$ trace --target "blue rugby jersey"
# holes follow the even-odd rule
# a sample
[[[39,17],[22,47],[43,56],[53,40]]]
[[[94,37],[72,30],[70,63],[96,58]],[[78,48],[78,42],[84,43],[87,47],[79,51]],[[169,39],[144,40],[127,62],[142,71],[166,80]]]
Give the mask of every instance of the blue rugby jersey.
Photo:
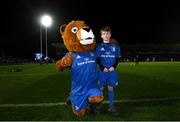
[[[96,56],[94,52],[90,52],[84,53],[78,52],[80,53],[72,53],[73,58],[73,62],[71,66],[71,70],[72,78],[71,76],[72,84],[71,91],[72,95],[81,95],[86,94],[89,89],[92,88],[97,87],[97,69]]]
[[[121,55],[120,48],[118,45],[119,44],[106,43],[102,43],[98,45],[96,49],[96,54],[99,59],[100,57],[100,62],[103,67],[109,68],[114,65],[114,64],[116,60],[117,57],[118,59]]]

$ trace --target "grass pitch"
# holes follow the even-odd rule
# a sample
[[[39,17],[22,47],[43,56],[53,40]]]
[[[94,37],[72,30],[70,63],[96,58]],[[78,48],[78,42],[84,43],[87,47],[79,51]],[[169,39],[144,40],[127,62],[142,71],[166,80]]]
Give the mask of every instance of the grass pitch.
[[[97,115],[89,115],[82,117],[77,117],[72,114],[71,106],[65,105],[64,103],[69,95],[71,83],[71,75],[69,69],[62,72],[57,72],[54,64],[43,65],[35,64],[13,65],[4,66],[0,66],[0,121],[14,121],[12,120],[20,121],[47,121],[45,120],[51,121],[56,120],[67,121],[83,121],[87,120],[92,121],[111,121],[115,120],[122,121],[133,120],[138,121],[142,120],[145,121],[176,120],[180,120],[180,62],[140,62],[139,66],[132,63],[122,63],[120,62],[118,66],[118,72],[119,84],[115,90],[115,98],[117,101],[115,104],[120,113],[120,116],[114,116],[107,112],[108,104],[101,104],[101,113]],[[23,70],[19,72],[9,72],[13,68],[20,68]],[[107,92],[104,92],[106,102],[108,99]]]

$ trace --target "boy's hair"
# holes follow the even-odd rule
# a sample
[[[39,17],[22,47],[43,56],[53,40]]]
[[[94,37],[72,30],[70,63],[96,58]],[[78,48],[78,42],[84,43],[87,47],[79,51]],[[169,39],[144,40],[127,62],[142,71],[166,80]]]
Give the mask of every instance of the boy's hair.
[[[100,34],[103,34],[101,33],[105,31],[106,32],[110,32],[111,34],[111,28],[109,26],[105,26],[100,29]]]

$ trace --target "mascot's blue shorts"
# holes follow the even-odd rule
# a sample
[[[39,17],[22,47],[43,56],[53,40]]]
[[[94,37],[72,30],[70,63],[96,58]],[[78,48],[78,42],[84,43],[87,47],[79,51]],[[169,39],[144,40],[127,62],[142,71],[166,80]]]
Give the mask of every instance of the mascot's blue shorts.
[[[85,108],[91,104],[91,103],[88,102],[88,98],[91,97],[98,96],[102,96],[103,95],[102,91],[98,88],[93,88],[88,91],[83,93],[84,94],[75,95],[71,94],[73,95],[70,97],[73,107],[74,111],[79,111]]]

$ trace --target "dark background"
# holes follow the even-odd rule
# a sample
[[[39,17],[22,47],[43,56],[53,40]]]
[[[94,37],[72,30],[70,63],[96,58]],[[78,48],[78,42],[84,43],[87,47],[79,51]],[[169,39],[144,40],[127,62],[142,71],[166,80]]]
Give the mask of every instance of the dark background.
[[[53,21],[52,26],[48,28],[48,51],[51,56],[55,53],[51,43],[56,43],[63,42],[59,33],[59,29],[60,25],[67,23],[73,19],[78,20],[82,20],[86,22],[93,30],[96,37],[98,44],[101,40],[100,39],[99,30],[102,26],[107,25],[111,27],[112,31],[112,37],[116,38],[119,42],[119,44],[143,44],[145,45],[150,43],[155,45],[160,43],[167,44],[175,44],[180,42],[180,7],[178,3],[173,1],[169,2],[151,1],[141,1],[101,0],[72,0],[74,1],[66,0],[51,0],[47,1],[43,0],[19,0],[13,1],[7,0],[0,3],[1,19],[1,24],[0,47],[0,55],[7,55],[22,58],[27,58],[32,59],[35,52],[40,52],[40,19],[43,14],[48,14],[52,17]],[[45,51],[45,42],[43,45],[43,51]]]

